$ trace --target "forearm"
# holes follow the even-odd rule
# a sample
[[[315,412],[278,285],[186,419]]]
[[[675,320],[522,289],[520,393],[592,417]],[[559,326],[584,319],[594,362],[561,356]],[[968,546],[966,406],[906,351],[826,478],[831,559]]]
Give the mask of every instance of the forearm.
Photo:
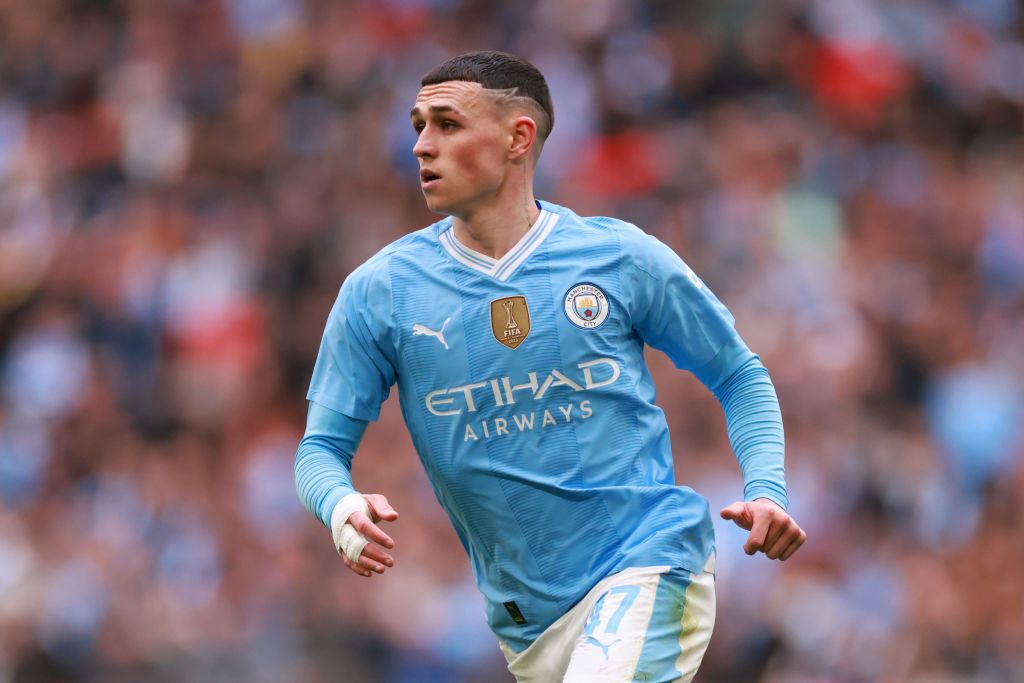
[[[786,510],[788,503],[784,473],[784,432],[778,400],[767,370],[757,357],[744,346],[740,345],[724,351],[697,374],[719,399],[724,409],[729,440],[739,463],[744,481],[744,499],[750,501],[760,498],[768,498]]]
[[[354,419],[311,401],[309,406],[306,431],[297,449],[294,468],[297,492],[305,507],[326,526],[330,529],[330,518],[335,505],[345,495],[354,492],[350,471],[353,457],[367,425],[366,421]]]

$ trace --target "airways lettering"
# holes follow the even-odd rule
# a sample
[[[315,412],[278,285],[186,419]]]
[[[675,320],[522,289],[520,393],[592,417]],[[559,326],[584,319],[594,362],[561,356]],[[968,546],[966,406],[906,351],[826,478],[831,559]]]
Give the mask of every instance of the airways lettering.
[[[537,411],[513,415],[511,424],[507,418],[499,417],[489,420],[467,421],[464,428],[463,442],[476,441],[506,435],[513,435],[537,428],[541,430],[587,420],[594,414],[589,400],[582,400],[578,406],[571,402],[563,406],[556,406],[555,410],[543,409],[538,426],[536,419]]]

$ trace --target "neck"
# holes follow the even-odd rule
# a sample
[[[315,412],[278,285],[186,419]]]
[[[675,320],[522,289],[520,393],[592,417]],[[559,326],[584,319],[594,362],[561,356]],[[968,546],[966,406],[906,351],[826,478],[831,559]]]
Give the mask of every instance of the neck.
[[[498,260],[509,252],[529,230],[536,221],[540,213],[531,188],[526,186],[522,191],[514,193],[519,197],[496,201],[464,215],[454,217],[453,225],[456,238],[467,247]]]

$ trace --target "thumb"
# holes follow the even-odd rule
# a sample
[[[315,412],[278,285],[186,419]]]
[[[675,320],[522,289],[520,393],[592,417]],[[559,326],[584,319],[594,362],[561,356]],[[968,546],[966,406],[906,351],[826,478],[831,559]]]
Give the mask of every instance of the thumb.
[[[720,515],[723,519],[733,521],[739,526],[749,531],[753,521],[747,507],[746,503],[742,502],[736,502],[720,510]]]
[[[399,515],[397,511],[390,505],[385,496],[378,494],[370,494],[365,497],[372,513],[378,519],[388,521],[393,521],[397,519]]]

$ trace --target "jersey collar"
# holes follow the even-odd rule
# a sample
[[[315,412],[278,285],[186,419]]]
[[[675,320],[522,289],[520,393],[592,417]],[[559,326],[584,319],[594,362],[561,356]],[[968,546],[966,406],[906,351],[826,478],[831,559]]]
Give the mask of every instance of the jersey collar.
[[[540,214],[532,226],[509,252],[497,260],[473,250],[459,242],[455,237],[452,222],[439,233],[440,244],[455,260],[472,269],[504,282],[508,280],[511,276],[541,244],[551,232],[560,217],[557,213],[541,208]]]

